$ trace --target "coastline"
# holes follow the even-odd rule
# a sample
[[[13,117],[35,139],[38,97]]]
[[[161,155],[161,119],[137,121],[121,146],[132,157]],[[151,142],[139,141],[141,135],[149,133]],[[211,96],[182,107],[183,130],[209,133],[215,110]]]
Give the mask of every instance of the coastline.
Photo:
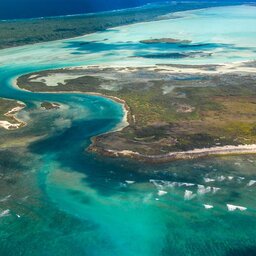
[[[103,64],[93,65],[84,65],[69,67],[60,68],[60,70],[75,70],[86,69],[95,67],[104,68],[114,68],[118,69],[121,68],[125,68],[140,69],[147,68],[152,71],[157,71],[164,74],[166,71],[168,74],[173,73],[180,73],[178,74],[184,73],[194,75],[201,74],[205,75],[210,74],[208,75],[215,74],[224,74],[241,72],[242,73],[256,73],[256,60],[252,59],[253,60],[246,60],[233,62],[229,62],[218,64],[193,64],[195,65],[186,64],[182,65],[178,64],[151,64],[140,66],[135,66],[127,64],[123,65],[107,65]],[[212,70],[211,68],[207,69],[208,66],[216,66]],[[251,68],[250,64],[255,64],[255,68],[253,65]],[[204,65],[205,69],[201,67]],[[16,81],[18,77],[14,80]]]
[[[44,92],[36,92],[39,93],[58,94],[76,94],[76,93],[94,96],[97,96],[109,99],[118,103],[122,105],[123,113],[124,113],[122,121],[115,127],[111,130],[103,134],[120,131],[129,126],[133,121],[133,117],[132,117],[130,108],[126,102],[124,102],[126,101],[115,96],[106,95],[101,93],[93,92],[72,91],[58,91],[54,92],[50,91],[46,91]],[[12,81],[11,83],[14,88],[18,90],[22,90],[32,93],[34,92],[19,87],[17,83],[17,81],[18,77],[15,77]]]
[[[125,112],[124,118],[127,117],[126,122],[129,124],[121,129],[115,130],[115,129],[100,135],[91,138],[92,144],[86,150],[91,152],[98,153],[104,156],[111,157],[119,157],[128,158],[144,162],[151,163],[164,163],[173,161],[178,160],[189,160],[213,156],[237,155],[250,154],[256,154],[256,144],[240,145],[230,145],[214,147],[193,149],[194,150],[182,151],[170,152],[166,154],[158,155],[147,155],[139,153],[135,151],[127,150],[113,150],[97,146],[97,141],[102,135],[116,132],[121,131],[127,127],[131,125],[131,122],[135,122],[129,106],[125,101],[116,97],[107,96],[102,94],[95,94],[100,96],[109,98],[119,103],[123,104]],[[92,94],[96,95],[93,93],[89,93]]]
[[[104,134],[121,131],[127,127],[133,122],[131,110],[126,101],[115,96],[111,96],[100,93],[86,92],[78,92],[87,95],[98,96],[109,99],[118,103],[122,105],[123,113],[124,114],[121,123],[117,124],[114,128],[109,131],[97,136],[96,137],[100,136]],[[71,93],[76,93],[75,91]]]
[[[109,98],[119,103],[123,104],[125,112],[124,118],[127,117],[126,121],[129,125],[122,128],[123,129],[114,130],[101,134],[91,138],[92,144],[85,150],[103,155],[109,157],[120,157],[132,159],[143,162],[156,164],[161,163],[165,163],[178,160],[190,160],[200,158],[215,156],[225,156],[249,154],[256,154],[256,144],[240,145],[235,146],[235,145],[218,146],[214,147],[193,149],[194,150],[182,151],[170,152],[166,154],[158,155],[147,155],[139,153],[135,151],[127,150],[113,150],[97,146],[97,140],[103,135],[120,131],[131,125],[131,122],[134,122],[132,113],[127,103],[123,100],[116,97],[107,96],[102,94],[95,94],[100,96]],[[93,95],[95,93],[88,93]]]
[[[161,163],[165,163],[178,160],[189,160],[213,156],[221,156],[251,154],[256,154],[256,144],[234,146],[230,145],[218,147],[214,147],[198,149],[195,149],[187,151],[183,151],[171,152],[166,154],[160,155],[144,155],[134,151],[126,150],[119,151],[115,150],[111,150],[100,148],[92,144],[88,149],[92,152],[99,153],[105,156],[112,157],[118,157],[129,158],[148,163],[154,163],[156,164]],[[92,141],[95,143],[97,139]]]
[[[191,6],[189,5],[185,7],[180,6],[173,10],[172,5],[165,4],[166,2],[161,3],[158,2],[154,3],[150,3],[134,7],[121,9],[98,12],[90,13],[66,15],[39,17],[32,18],[10,19],[6,19],[0,20],[0,25],[4,24],[5,26],[10,25],[11,27],[15,27],[17,23],[23,22],[23,26],[27,26],[27,23],[31,23],[29,27],[34,27],[34,29],[45,29],[45,25],[41,26],[42,23],[50,22],[49,23],[48,30],[56,20],[62,20],[62,22],[70,21],[72,19],[79,19],[94,18],[100,16],[120,15],[125,14],[129,16],[130,12],[137,12],[141,10],[144,14],[149,16],[138,20],[134,21],[134,17],[127,21],[111,25],[107,25],[104,29],[105,31],[109,29],[117,29],[124,26],[131,26],[135,24],[141,23],[142,24],[150,22],[153,20],[156,21],[169,19],[175,17],[175,14],[185,13],[197,10],[201,10],[211,8],[219,8],[223,7],[232,6],[251,5],[251,1],[245,4],[240,2],[231,4],[223,4],[214,2],[205,6],[202,3],[197,6]],[[6,42],[5,46],[0,47],[0,50],[10,49],[11,48],[24,47],[30,45],[39,45],[43,44],[47,42],[56,42],[64,40],[69,40],[78,39],[88,35],[96,33],[102,31],[102,27],[95,29],[84,30],[77,32],[73,33],[69,32],[68,35],[56,35],[57,31],[49,31],[51,32],[47,39],[39,38],[35,39],[33,34],[28,37],[31,41],[22,43],[23,37],[18,38],[18,40],[13,42]],[[63,27],[55,24],[56,26],[55,30],[61,29],[62,31]],[[154,14],[152,19],[152,10],[156,10],[157,14]],[[76,25],[73,30],[74,30],[78,27]]]
[[[98,96],[110,99],[122,105],[124,114],[123,119],[118,125],[109,131],[91,138],[92,143],[86,150],[106,156],[111,157],[121,157],[133,159],[144,162],[155,163],[163,163],[178,160],[185,160],[205,157],[214,156],[232,155],[251,154],[256,154],[256,144],[229,145],[205,148],[197,148],[186,151],[173,151],[163,154],[149,155],[151,154],[142,154],[138,152],[130,150],[113,150],[106,147],[101,147],[97,145],[97,143],[101,136],[108,134],[119,132],[135,123],[134,117],[129,106],[125,100],[117,97],[95,92],[71,91],[45,91],[42,93],[63,93],[67,94],[74,93],[79,93],[87,95]],[[214,70],[204,70],[199,67],[186,67],[175,65],[172,66],[164,65],[160,67],[163,70],[159,72],[173,72],[178,73],[182,70],[186,73],[195,74],[202,73],[200,74],[230,73],[239,72],[254,73],[256,68],[244,65],[254,62],[252,61],[241,61],[243,62],[228,63],[220,65]],[[79,66],[77,67],[71,67],[66,69],[86,69],[91,66]],[[17,85],[17,76],[13,81],[13,86],[20,90],[24,90]],[[149,67],[155,70],[161,66],[155,66]]]
[[[220,4],[216,4],[205,6],[193,7],[189,5],[186,8],[181,6],[177,10],[172,8],[172,5],[166,5],[166,3],[160,4],[152,4],[146,4],[134,7],[121,9],[98,12],[81,14],[53,16],[45,17],[30,18],[20,19],[9,19],[0,20],[0,25],[4,23],[4,26],[10,25],[12,27],[18,26],[15,24],[23,22],[23,26],[27,26],[27,23],[30,23],[28,28],[34,27],[34,29],[44,29],[49,30],[50,34],[46,39],[38,38],[40,39],[35,39],[33,34],[27,36],[26,34],[25,39],[29,38],[31,41],[22,43],[23,37],[18,38],[18,40],[13,42],[8,43],[4,46],[0,47],[0,50],[3,50],[13,48],[22,47],[30,45],[38,45],[43,44],[47,42],[56,42],[64,40],[69,40],[78,39],[85,36],[99,32],[103,30],[113,29],[127,25],[131,25],[135,23],[140,23],[149,22],[153,20],[162,19],[161,17],[168,14],[173,13],[207,8],[218,7],[224,6]],[[82,30],[74,33],[68,32],[68,34],[64,36],[61,34],[56,35],[56,30],[61,29],[61,30],[66,28],[60,25],[58,20],[60,20],[64,23],[67,21],[71,22],[76,19],[80,22],[81,19],[93,19],[104,16],[108,17],[113,15],[118,16],[127,16],[127,21],[117,22],[109,25],[107,24],[112,22],[112,19],[106,21],[107,25],[103,24],[93,29],[90,23],[90,28],[86,30],[82,29]],[[132,12],[136,13],[141,11],[145,17],[138,19],[134,19],[134,14],[130,17]],[[80,27],[78,25],[74,25],[73,31]],[[52,31],[51,31],[50,27],[55,26],[55,30]],[[46,28],[45,23],[49,23],[51,25]],[[57,19],[57,26],[55,23]]]
[[[19,112],[27,106],[25,104],[18,101],[17,103],[19,104],[18,106],[13,108],[4,114],[5,116],[10,118],[14,120],[14,121],[18,123],[10,123],[9,121],[1,120],[0,121],[0,127],[5,129],[8,130],[14,130],[18,129],[27,125],[27,123],[21,120],[16,116],[18,112]]]

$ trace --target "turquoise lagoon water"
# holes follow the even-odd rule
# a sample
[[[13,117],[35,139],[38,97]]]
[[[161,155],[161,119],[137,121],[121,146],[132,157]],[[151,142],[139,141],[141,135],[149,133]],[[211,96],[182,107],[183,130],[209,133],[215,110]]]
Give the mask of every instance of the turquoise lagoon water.
[[[168,19],[113,28],[109,30],[80,37],[73,39],[57,41],[49,43],[38,44],[33,46],[18,47],[14,49],[9,49],[1,51],[1,55],[0,64],[23,64],[25,59],[27,63],[45,64],[50,62],[53,65],[98,64],[119,65],[150,65],[158,63],[196,64],[223,63],[238,61],[254,60],[256,55],[255,41],[256,37],[256,6],[245,6],[220,7],[189,11],[181,12],[163,16]],[[140,43],[140,40],[160,38],[166,38],[166,37],[184,40],[191,40],[192,44],[156,44],[148,45]]]
[[[103,256],[122,255],[126,256],[163,255],[256,255],[255,231],[256,223],[255,199],[256,161],[255,156],[246,156],[176,162],[162,165],[149,165],[121,159],[109,159],[91,154],[85,151],[92,136],[111,130],[120,123],[123,117],[122,106],[108,99],[80,94],[61,94],[33,93],[19,90],[13,86],[13,81],[18,75],[39,70],[80,65],[150,65],[156,63],[217,63],[255,59],[255,38],[256,8],[249,6],[215,8],[179,13],[167,20],[126,26],[78,38],[9,49],[0,51],[0,96],[24,101],[28,106],[19,115],[29,122],[27,127],[13,132],[0,131],[1,141],[34,136],[44,136],[25,147],[13,147],[0,151],[1,183],[0,208],[0,255],[92,255]],[[192,45],[143,45],[138,42],[143,39],[167,37],[192,40]],[[39,109],[39,103],[45,100],[62,103],[62,109],[46,112]],[[227,204],[245,207],[234,211]],[[190,52],[201,52],[196,57]],[[200,54],[210,52],[211,55]]]

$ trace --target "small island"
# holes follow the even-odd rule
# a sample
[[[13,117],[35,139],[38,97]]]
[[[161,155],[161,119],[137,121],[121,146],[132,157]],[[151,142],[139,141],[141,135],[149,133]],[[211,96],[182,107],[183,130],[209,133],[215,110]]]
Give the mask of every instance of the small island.
[[[60,104],[56,103],[47,102],[43,102],[42,104],[41,102],[41,108],[45,109],[46,110],[59,109],[60,108]]]
[[[140,43],[149,44],[156,44],[160,43],[169,44],[189,44],[193,41],[187,40],[182,40],[171,38],[162,38],[160,39],[153,39],[141,40]]]

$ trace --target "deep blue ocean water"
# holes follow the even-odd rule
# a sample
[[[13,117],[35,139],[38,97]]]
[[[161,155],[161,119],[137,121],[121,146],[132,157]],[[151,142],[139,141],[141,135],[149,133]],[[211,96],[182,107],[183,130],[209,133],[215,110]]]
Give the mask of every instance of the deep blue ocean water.
[[[119,9],[122,9],[140,6],[151,3],[164,2],[169,2],[173,4],[191,2],[188,0],[183,1],[179,0],[177,1],[155,0],[108,0],[110,1],[102,0],[42,0],[0,0],[0,20],[7,19],[11,19],[30,18],[52,16],[77,14],[97,12],[107,11]],[[228,4],[248,2],[254,2],[255,0],[250,1],[246,0],[206,0],[196,0],[195,2],[219,2],[223,4],[227,3]]]
[[[161,2],[161,0],[112,0],[110,1],[102,0],[46,0],[42,1],[38,0],[0,0],[0,19],[9,19],[26,18],[39,17],[52,16],[63,15],[76,14],[97,12],[127,8],[139,6],[149,3],[157,2]]]

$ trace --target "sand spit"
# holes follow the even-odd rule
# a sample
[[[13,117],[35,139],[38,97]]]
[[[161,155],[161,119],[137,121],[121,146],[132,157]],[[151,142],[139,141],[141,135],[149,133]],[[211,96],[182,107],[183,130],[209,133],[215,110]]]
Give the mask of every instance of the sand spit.
[[[22,103],[18,102],[19,106],[15,107],[3,115],[10,118],[14,120],[15,122],[16,123],[12,123],[8,121],[2,120],[0,120],[0,127],[1,127],[7,130],[13,130],[26,126],[26,123],[23,121],[18,119],[16,116],[18,112],[25,108],[26,105]]]
[[[86,70],[92,68],[98,68],[102,69],[107,68],[111,68],[116,69],[116,71],[128,72],[132,72],[142,68],[147,69],[150,71],[155,71],[159,73],[166,74],[172,73],[189,74],[193,75],[196,74],[206,74],[211,75],[217,74],[240,73],[256,73],[256,65],[254,61],[241,61],[239,62],[227,63],[212,65],[195,65],[165,64],[161,64],[141,66],[133,66],[135,65],[130,66],[125,62],[125,66],[119,65],[117,66],[113,65],[109,66],[101,65],[96,66],[94,65],[84,66],[80,66],[62,69],[65,70]]]
[[[209,69],[205,64],[203,68],[201,66],[193,65],[195,66],[183,65],[161,65],[161,70],[157,72],[164,73],[177,73],[198,74],[218,74],[239,73],[255,73],[256,71],[256,65],[254,66],[250,66],[250,62],[233,62],[235,63],[230,63],[218,65],[217,64],[214,68],[209,65]],[[152,68],[152,71],[155,71],[155,68]]]
[[[114,157],[127,157],[135,159],[146,162],[157,163],[166,162],[176,160],[180,160],[200,158],[210,156],[234,155],[241,154],[256,154],[256,144],[249,145],[242,145],[234,146],[230,145],[219,147],[214,147],[198,149],[191,150],[187,151],[175,152],[171,152],[167,154],[159,155],[146,155],[136,152],[128,150],[119,151],[115,150],[105,149],[101,149],[100,152],[106,155]]]

